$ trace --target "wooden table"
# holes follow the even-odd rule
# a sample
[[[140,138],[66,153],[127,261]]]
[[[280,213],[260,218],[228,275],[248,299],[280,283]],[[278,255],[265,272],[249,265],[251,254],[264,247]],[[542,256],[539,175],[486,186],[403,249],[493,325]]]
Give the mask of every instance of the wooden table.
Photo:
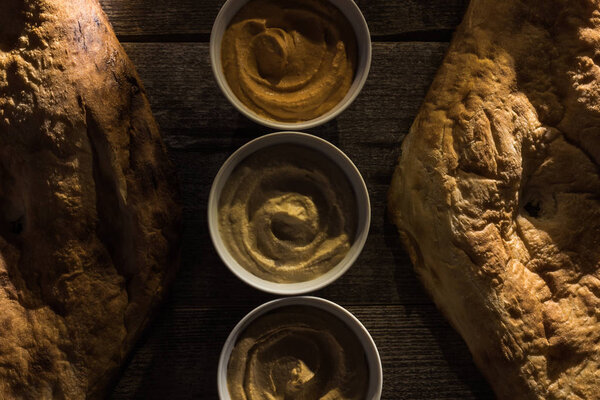
[[[207,197],[212,180],[225,159],[242,144],[271,130],[252,123],[237,112],[221,94],[212,76],[208,52],[210,28],[223,0],[100,0],[118,35],[139,71],[178,174],[184,205],[183,257],[180,270],[169,297],[146,333],[139,342],[112,394],[112,399],[216,399],[216,368],[221,347],[233,326],[250,310],[275,297],[255,291],[235,278],[220,261],[210,241],[206,219]],[[380,351],[384,373],[383,399],[493,399],[492,392],[473,364],[466,345],[436,309],[414,275],[411,264],[399,241],[395,228],[386,217],[386,194],[401,143],[442,60],[453,30],[462,18],[468,0],[358,0],[373,36],[373,62],[370,76],[360,96],[339,118],[310,132],[329,140],[347,153],[361,171],[369,189],[373,208],[370,236],[362,254],[347,274],[329,287],[313,294],[337,302],[355,314],[370,331]]]

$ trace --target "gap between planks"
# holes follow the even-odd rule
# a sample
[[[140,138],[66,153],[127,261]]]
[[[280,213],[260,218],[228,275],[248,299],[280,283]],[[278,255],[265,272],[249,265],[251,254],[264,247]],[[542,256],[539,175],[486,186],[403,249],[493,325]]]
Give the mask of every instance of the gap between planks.
[[[349,303],[336,301],[337,304],[345,308],[377,308],[381,309],[386,308],[424,308],[435,308],[437,311],[437,307],[433,302],[423,303],[403,303],[399,302],[385,303]],[[174,305],[170,310],[177,312],[192,312],[215,311],[216,307],[213,305],[202,307],[204,306],[184,306]],[[222,305],[217,308],[220,310],[229,310],[248,309],[247,304],[238,303],[240,304],[230,304]],[[273,298],[265,301],[261,304],[278,299],[286,297],[284,296],[276,296]],[[321,296],[314,293],[306,295],[309,296],[321,297],[330,300],[329,298]],[[168,307],[169,299],[166,298],[164,308]]]
[[[396,34],[384,35],[374,35],[370,38],[373,43],[410,42],[449,42],[451,41],[454,30],[450,29],[436,29],[434,30],[429,30],[406,32]],[[116,35],[121,43],[208,43],[210,40],[210,34],[206,33],[199,33],[195,34],[159,34],[137,35]]]

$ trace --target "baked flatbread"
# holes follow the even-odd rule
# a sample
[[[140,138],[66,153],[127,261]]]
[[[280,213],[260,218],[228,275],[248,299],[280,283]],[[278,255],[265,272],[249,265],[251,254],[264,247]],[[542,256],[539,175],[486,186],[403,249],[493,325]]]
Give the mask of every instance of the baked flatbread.
[[[389,192],[389,209],[413,261],[414,267],[432,298],[468,344],[475,361],[501,399],[600,399],[600,100],[600,2],[587,0],[518,1],[473,0],[413,125],[402,146],[402,154]]]
[[[177,263],[180,212],[176,202],[173,173],[141,83],[96,0],[0,0],[0,399],[69,399],[100,398],[161,297]]]

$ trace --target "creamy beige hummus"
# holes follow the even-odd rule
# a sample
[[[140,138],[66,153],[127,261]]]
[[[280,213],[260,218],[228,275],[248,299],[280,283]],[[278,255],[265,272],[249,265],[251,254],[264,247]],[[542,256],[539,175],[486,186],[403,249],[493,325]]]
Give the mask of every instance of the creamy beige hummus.
[[[303,0],[251,0],[234,18],[223,37],[221,58],[225,76],[230,87],[238,98],[255,113],[270,119],[286,122],[306,121],[319,117],[337,105],[347,94],[355,76],[357,46],[355,34],[349,22],[341,12],[327,1]]]
[[[369,373],[364,350],[355,334],[340,320],[329,313],[313,307],[301,306],[289,306],[274,311],[258,318],[241,334],[232,352],[228,365],[228,388],[232,400],[274,399],[279,400],[311,399],[334,400],[364,400],[367,394]]]
[[[255,275],[266,280],[283,283],[301,282],[313,279],[327,272],[341,261],[349,250],[354,239],[357,222],[357,214],[355,194],[348,179],[338,165],[321,153],[303,146],[293,145],[276,145],[261,150],[253,154],[238,165],[225,184],[219,200],[219,232],[226,246],[238,263]]]

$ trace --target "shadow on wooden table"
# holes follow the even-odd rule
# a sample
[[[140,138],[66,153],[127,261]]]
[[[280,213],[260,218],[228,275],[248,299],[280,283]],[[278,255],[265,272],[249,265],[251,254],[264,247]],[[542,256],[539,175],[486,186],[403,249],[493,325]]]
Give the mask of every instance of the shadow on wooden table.
[[[222,309],[212,306],[185,309],[177,307],[173,298],[176,294],[172,293],[135,347],[117,386],[112,395],[111,399],[218,399],[216,381],[218,360],[222,346],[234,325],[255,305],[263,301],[253,298],[248,301],[248,309],[239,307],[226,307]],[[205,265],[218,261],[216,253],[207,255]]]

